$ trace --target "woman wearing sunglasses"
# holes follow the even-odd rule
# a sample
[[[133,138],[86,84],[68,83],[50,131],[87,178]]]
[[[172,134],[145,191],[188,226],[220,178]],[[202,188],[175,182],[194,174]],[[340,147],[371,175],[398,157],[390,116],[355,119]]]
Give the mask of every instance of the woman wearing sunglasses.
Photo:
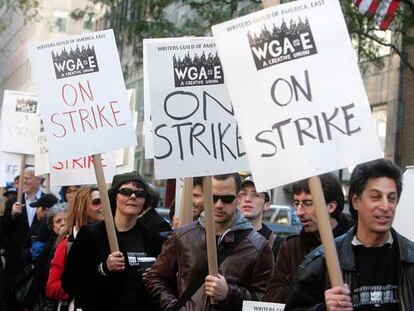
[[[83,225],[96,223],[103,220],[103,212],[99,192],[97,186],[83,186],[78,190],[73,199],[73,204],[69,205],[66,224],[58,240],[50,267],[49,275],[46,287],[46,295],[49,300],[57,302],[58,300],[62,304],[69,304],[69,295],[62,289],[61,278],[65,264],[67,254],[78,232]]]
[[[112,186],[108,192],[114,218],[114,222],[120,251],[111,253],[104,223],[100,222],[94,225],[82,227],[70,251],[62,278],[63,288],[75,298],[75,311],[77,307],[84,311],[101,310],[119,311],[138,310],[154,310],[143,284],[142,277],[143,270],[140,264],[142,257],[155,257],[159,254],[164,239],[157,234],[152,233],[137,220],[148,204],[148,183],[136,172],[131,172],[114,176]]]

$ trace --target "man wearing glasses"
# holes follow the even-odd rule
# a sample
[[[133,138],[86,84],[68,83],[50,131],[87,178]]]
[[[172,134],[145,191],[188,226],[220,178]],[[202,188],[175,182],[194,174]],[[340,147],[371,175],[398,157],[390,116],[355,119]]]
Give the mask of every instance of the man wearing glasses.
[[[271,194],[270,191],[262,192],[256,192],[254,181],[252,176],[249,176],[242,181],[241,186],[241,190],[238,194],[239,204],[239,209],[246,218],[249,219],[254,229],[268,240],[269,244],[272,249],[274,261],[276,261],[279,249],[283,241],[281,237],[272,232],[262,221],[263,213],[269,209],[270,205]]]
[[[264,301],[268,301],[280,303],[286,303],[288,296],[289,288],[297,272],[298,267],[302,262],[307,254],[321,244],[320,240],[316,215],[316,210],[312,200],[307,180],[303,180],[293,184],[292,188],[294,196],[293,204],[303,227],[299,234],[290,236],[283,242],[277,260],[273,269],[272,277],[266,290]],[[323,191],[328,210],[330,223],[333,230],[334,238],[343,234],[353,225],[353,221],[342,213],[344,205],[344,196],[341,184],[339,180],[335,175],[328,173],[320,176]]]
[[[219,263],[219,277],[207,275],[207,267],[204,213],[197,221],[182,227],[174,231],[169,240],[165,243],[161,253],[153,266],[146,276],[146,287],[153,300],[158,302],[160,310],[177,310],[183,307],[187,310],[211,310],[209,297],[214,299],[220,310],[242,310],[242,300],[261,300],[273,267],[272,253],[269,245],[265,238],[253,230],[251,223],[238,211],[236,196],[240,189],[241,182],[240,175],[236,174],[217,175],[212,177],[213,207]],[[186,293],[190,288],[195,288],[191,291]]]

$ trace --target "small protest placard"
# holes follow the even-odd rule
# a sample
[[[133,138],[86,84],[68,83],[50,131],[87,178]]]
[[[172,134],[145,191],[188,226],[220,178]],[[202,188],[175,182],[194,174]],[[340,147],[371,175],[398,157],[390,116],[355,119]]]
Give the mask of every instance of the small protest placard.
[[[97,181],[94,169],[93,160],[92,156],[84,156],[82,157],[59,161],[53,164],[50,169],[50,175],[51,185],[54,186],[81,185],[90,184],[96,184]],[[113,152],[109,152],[101,155],[103,169],[106,183],[111,183],[112,179],[115,174],[115,161]]]
[[[43,120],[49,148],[50,160],[54,162],[102,153],[136,145],[136,138],[118,54],[112,29],[93,33],[86,33],[53,41],[31,44],[29,50],[38,97],[41,103]]]
[[[340,6],[338,1],[302,0],[276,6],[230,21],[211,27],[220,53],[227,84],[247,151],[250,166],[258,190],[270,189],[298,180],[342,168],[357,163],[368,161],[383,156],[373,123],[370,108]]]
[[[37,143],[35,153],[35,175],[38,176],[45,174],[49,174],[50,170],[50,165],[48,147],[47,140],[44,128],[44,126],[41,114],[39,112],[36,128],[36,139]]]
[[[20,168],[22,155],[13,153],[4,152],[0,152],[0,187],[5,187],[7,182],[13,182],[15,177],[20,174]],[[26,156],[26,165],[34,165],[34,156]]]
[[[245,301],[247,300],[243,301],[243,305],[242,310],[245,311],[283,311],[285,308],[285,304],[273,303],[264,302],[252,301]]]
[[[414,189],[414,166],[409,166],[404,173],[403,178],[403,188],[396,212],[394,221],[393,226],[398,232],[406,237],[412,241],[414,241],[414,232],[412,226],[412,205],[414,201],[414,192],[411,190]]]
[[[135,150],[135,146],[127,148],[119,149],[115,151],[115,158],[116,174],[118,174],[133,171],[134,169]],[[136,130],[138,116],[138,112],[135,109],[135,104],[136,100],[135,89],[127,89],[127,98],[129,102],[132,115],[133,116],[134,130]]]
[[[147,61],[145,77],[147,80],[151,104],[151,119],[153,127],[153,135],[155,175],[157,179],[212,175],[249,169],[242,140],[234,114],[233,108],[224,83],[225,79],[222,70],[219,56],[212,38],[170,38],[168,39],[144,40]]]
[[[0,135],[1,149],[2,151],[25,154],[35,154],[36,146],[36,127],[38,123],[38,100],[35,94],[8,90],[4,90],[4,94],[1,118]]]
[[[148,45],[144,43],[143,48],[143,81],[144,97],[143,95],[144,103],[144,121],[143,125],[144,143],[145,148],[144,149],[146,159],[153,159],[154,155],[152,133],[151,107],[150,92],[148,80],[148,51],[147,49]],[[151,39],[152,44],[153,43],[160,39]]]
[[[180,216],[181,201],[184,183],[184,178],[176,178],[176,182],[175,197],[175,214],[178,219]]]

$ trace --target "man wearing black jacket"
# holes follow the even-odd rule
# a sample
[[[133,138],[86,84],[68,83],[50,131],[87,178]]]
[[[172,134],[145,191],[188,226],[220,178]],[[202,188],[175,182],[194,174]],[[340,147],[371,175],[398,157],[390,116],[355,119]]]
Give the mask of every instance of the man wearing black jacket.
[[[289,288],[297,272],[297,269],[304,259],[306,255],[321,244],[316,216],[316,211],[314,207],[307,180],[303,180],[293,184],[292,188],[294,195],[293,205],[295,206],[298,216],[304,227],[299,234],[290,236],[284,241],[281,247],[278,258],[273,269],[272,277],[269,282],[265,294],[264,301],[269,301],[279,303],[286,303],[288,296]],[[335,237],[344,234],[353,225],[353,221],[348,217],[342,213],[344,205],[344,196],[340,181],[335,175],[329,173],[320,176],[325,199],[327,206],[331,226]]]
[[[400,169],[389,160],[381,159],[359,165],[354,170],[351,176],[349,193],[350,211],[357,224],[344,235],[335,240],[340,264],[346,286],[330,288],[323,249],[319,248],[309,255],[300,267],[295,281],[289,294],[286,310],[396,310],[414,310],[414,243],[399,234],[391,227],[402,189],[402,175]]]
[[[28,236],[30,228],[37,223],[36,213],[36,209],[29,206],[29,204],[36,201],[44,194],[40,187],[40,178],[34,175],[34,167],[29,167],[24,170],[22,181],[23,196],[22,203],[18,203],[15,196],[11,197],[5,204],[5,212],[3,218],[3,222],[4,248],[6,253],[5,257],[6,261],[5,270],[4,300],[7,306],[7,310],[13,311],[19,308],[16,302],[14,288],[16,283],[20,278],[24,272],[24,268],[28,260],[25,256],[25,246]]]

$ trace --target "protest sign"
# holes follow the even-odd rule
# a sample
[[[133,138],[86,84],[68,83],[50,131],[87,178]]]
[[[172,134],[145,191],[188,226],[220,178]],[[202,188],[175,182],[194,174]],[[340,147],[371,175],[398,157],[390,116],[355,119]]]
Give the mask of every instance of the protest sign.
[[[35,95],[36,94],[5,90],[4,94],[1,119],[0,133],[1,151],[34,155],[36,147],[36,127],[38,120],[38,101]]]
[[[184,186],[184,178],[177,178],[176,180],[175,199],[175,215],[178,219],[180,217],[181,209],[180,211],[181,203],[181,199]]]
[[[153,145],[152,132],[151,109],[150,91],[149,87],[148,78],[148,59],[147,44],[143,44],[143,77],[144,75],[143,83],[144,97],[143,95],[144,107],[144,121],[143,125],[144,143],[144,149],[145,155],[144,155],[146,159],[153,159],[154,157]],[[151,39],[151,42],[155,42],[160,39]]]
[[[42,115],[49,148],[50,160],[54,162],[92,155],[136,145],[136,139],[128,100],[117,50],[112,29],[93,33],[86,33],[53,41],[31,44],[29,50],[38,97],[42,105]]]
[[[47,141],[42,118],[41,114],[39,112],[39,117],[37,121],[36,130],[36,137],[37,145],[35,151],[35,175],[38,176],[46,174],[49,174],[50,170],[50,165],[48,149]]]
[[[81,185],[90,184],[97,184],[94,168],[93,156],[84,156],[76,159],[58,161],[51,166],[50,175],[51,185],[54,186]],[[113,152],[109,152],[101,154],[101,157],[104,173],[106,183],[111,183],[112,179],[115,174],[115,161]]]
[[[119,149],[115,151],[115,158],[116,174],[118,174],[133,171],[134,169],[135,150],[135,146],[127,148]],[[135,89],[127,89],[127,97],[130,105],[130,109],[133,117],[134,130],[136,131],[137,121],[138,117],[138,113],[135,109],[135,104],[136,100]]]
[[[414,192],[411,190],[414,189],[414,166],[408,166],[403,176],[403,188],[396,212],[394,221],[393,226],[398,232],[406,237],[412,241],[414,241],[414,232],[412,226],[412,205],[414,201]]]
[[[20,174],[20,169],[22,154],[9,153],[5,152],[0,152],[0,171],[3,174],[0,174],[0,187],[5,187],[8,182],[13,182],[15,177]],[[33,156],[26,156],[26,165],[34,165],[34,160]]]
[[[153,126],[154,159],[155,175],[157,179],[211,175],[247,170],[248,166],[244,147],[227,91],[219,57],[212,38],[171,38],[160,40],[144,40],[144,45],[146,49],[147,70],[145,78],[148,84],[151,104],[151,119]]]
[[[245,300],[243,303],[242,311],[283,311],[285,308],[285,304],[273,303],[266,302],[250,301]]]
[[[255,179],[256,188],[260,191],[283,185],[297,180],[331,171],[351,165],[381,157],[381,149],[372,120],[371,112],[350,40],[338,1],[308,1],[302,0],[279,5],[230,21],[212,27],[224,69],[227,84],[245,144],[252,173]]]

